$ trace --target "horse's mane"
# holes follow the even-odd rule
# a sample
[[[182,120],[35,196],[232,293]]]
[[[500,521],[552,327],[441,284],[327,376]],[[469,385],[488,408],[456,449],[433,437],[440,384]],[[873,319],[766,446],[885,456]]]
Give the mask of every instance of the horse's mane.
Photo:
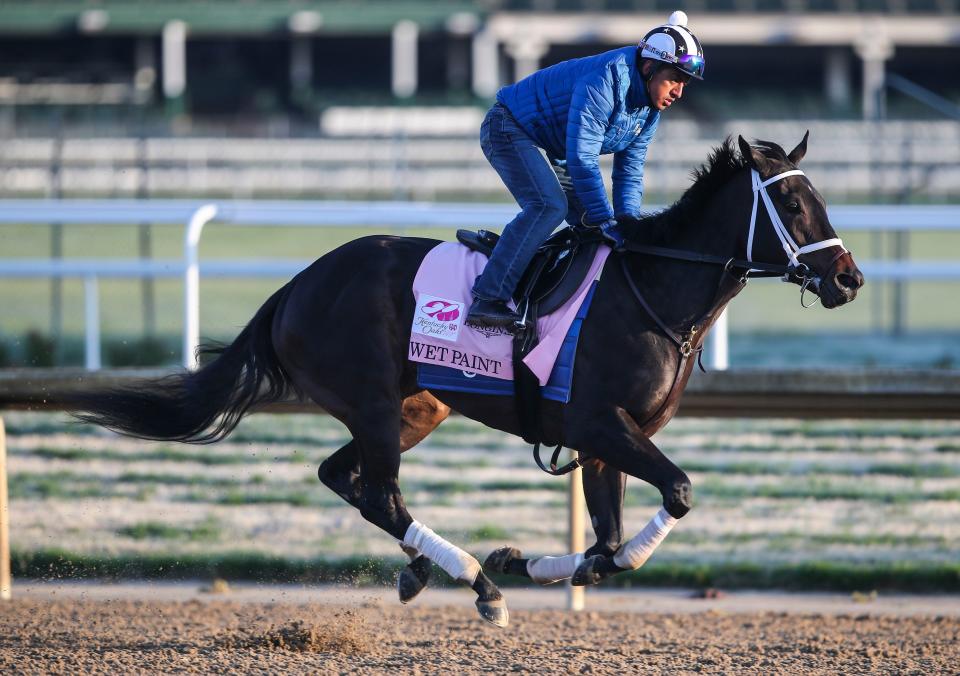
[[[732,139],[729,135],[722,143],[712,151],[706,162],[692,172],[693,183],[677,201],[666,210],[646,215],[637,220],[628,220],[621,224],[628,240],[645,244],[657,244],[678,231],[701,222],[701,216],[710,198],[738,172],[749,165],[738,151]],[[754,143],[770,158],[786,161],[786,154],[780,146],[772,142],[758,140]]]

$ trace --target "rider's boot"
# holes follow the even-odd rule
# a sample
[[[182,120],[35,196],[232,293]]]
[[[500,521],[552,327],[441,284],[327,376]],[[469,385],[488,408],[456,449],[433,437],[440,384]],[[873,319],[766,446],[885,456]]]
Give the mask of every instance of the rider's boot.
[[[476,297],[468,312],[465,322],[468,326],[474,326],[484,328],[504,328],[512,331],[521,320],[521,316],[507,306],[506,300],[489,300]]]

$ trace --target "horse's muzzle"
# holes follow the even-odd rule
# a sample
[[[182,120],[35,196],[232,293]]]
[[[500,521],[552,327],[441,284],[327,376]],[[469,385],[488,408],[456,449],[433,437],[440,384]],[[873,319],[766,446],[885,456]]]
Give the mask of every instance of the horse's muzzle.
[[[864,277],[856,265],[851,255],[847,253],[839,259],[818,286],[817,291],[823,306],[829,309],[843,305],[854,300],[859,290],[865,282]]]

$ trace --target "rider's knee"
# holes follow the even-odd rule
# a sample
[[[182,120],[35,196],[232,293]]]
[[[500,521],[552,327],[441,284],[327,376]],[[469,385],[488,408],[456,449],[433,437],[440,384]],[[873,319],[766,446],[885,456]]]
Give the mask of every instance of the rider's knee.
[[[568,205],[566,197],[562,190],[559,190],[555,193],[550,191],[544,190],[539,197],[527,205],[530,208],[537,212],[538,220],[545,223],[549,222],[555,226],[560,224],[565,218],[568,211]]]
[[[566,197],[562,195],[553,199],[547,200],[545,207],[544,218],[557,225],[564,221],[567,215],[568,209]]]
[[[692,507],[692,485],[689,479],[685,474],[681,473],[680,477],[672,481],[664,488],[662,492],[664,503],[664,507],[669,514],[678,519],[683,517]]]

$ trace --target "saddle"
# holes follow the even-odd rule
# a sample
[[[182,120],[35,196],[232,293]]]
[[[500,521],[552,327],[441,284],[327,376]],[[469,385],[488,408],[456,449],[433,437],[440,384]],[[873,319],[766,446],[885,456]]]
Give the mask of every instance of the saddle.
[[[518,309],[523,315],[522,306],[528,303],[535,303],[538,307],[538,316],[550,314],[563,305],[579,287],[592,263],[598,247],[604,239],[597,228],[566,227],[551,235],[540,247],[521,278],[513,297]],[[499,239],[499,235],[485,230],[474,231],[461,229],[456,232],[457,240],[470,249],[490,257]]]
[[[522,360],[538,343],[537,321],[540,316],[549,314],[562,306],[577,290],[587,274],[603,238],[598,228],[567,227],[556,232],[541,245],[521,278],[513,297],[523,321],[522,327],[513,334],[513,356],[515,400],[523,438],[535,446],[534,453],[536,461],[546,471],[539,458],[539,445],[543,441],[540,420],[541,395],[539,381]],[[456,234],[458,241],[474,251],[490,256],[500,236],[485,230],[475,231],[460,229]],[[554,470],[559,446],[550,465]],[[560,472],[570,471],[576,465],[572,464]]]

